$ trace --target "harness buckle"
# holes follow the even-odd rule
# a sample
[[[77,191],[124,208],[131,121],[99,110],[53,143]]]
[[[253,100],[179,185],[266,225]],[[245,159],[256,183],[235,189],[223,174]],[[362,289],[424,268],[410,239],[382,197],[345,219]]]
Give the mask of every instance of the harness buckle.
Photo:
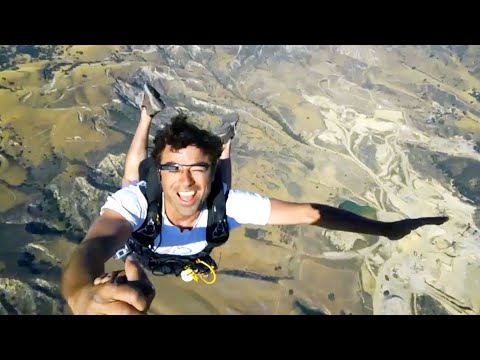
[[[150,218],[147,223],[144,230],[146,235],[147,235],[151,236],[155,231],[155,224],[153,220],[153,219]]]
[[[133,251],[127,246],[129,245],[125,245],[125,246],[117,251],[112,258],[116,260],[123,260]]]

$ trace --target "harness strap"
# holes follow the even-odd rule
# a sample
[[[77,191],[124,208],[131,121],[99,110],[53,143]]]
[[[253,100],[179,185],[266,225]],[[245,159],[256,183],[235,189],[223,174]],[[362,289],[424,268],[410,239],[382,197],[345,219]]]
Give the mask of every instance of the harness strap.
[[[146,181],[147,185],[142,191],[147,200],[148,206],[146,219],[140,228],[132,234],[132,238],[127,243],[127,248],[133,252],[139,262],[155,274],[174,274],[178,276],[187,266],[201,273],[209,271],[208,266],[217,269],[217,265],[209,254],[214,248],[225,243],[229,237],[229,230],[226,213],[226,201],[229,193],[224,191],[221,171],[216,171],[211,188],[211,192],[207,198],[208,214],[206,233],[207,246],[202,252],[193,256],[168,255],[158,254],[151,250],[156,237],[160,236],[160,246],[161,240],[162,212],[162,189],[157,166],[154,157],[149,157],[142,161],[139,167],[140,179]],[[202,265],[203,261],[209,266]]]
[[[224,192],[222,177],[221,172],[217,170],[211,188],[211,193],[207,199],[208,213],[208,217],[206,233],[207,248],[204,250],[210,253],[212,249],[225,243],[229,237],[229,230],[226,213],[226,201],[228,197],[228,192]]]
[[[194,255],[184,256],[165,254],[159,254],[155,253],[150,249],[142,245],[138,242],[130,238],[126,245],[131,251],[138,262],[146,268],[151,270],[154,275],[162,275],[173,274],[178,276],[188,267],[200,273],[211,273],[209,266],[215,269],[219,268],[214,260],[209,254],[204,251]],[[202,262],[208,263],[208,266],[203,266]]]

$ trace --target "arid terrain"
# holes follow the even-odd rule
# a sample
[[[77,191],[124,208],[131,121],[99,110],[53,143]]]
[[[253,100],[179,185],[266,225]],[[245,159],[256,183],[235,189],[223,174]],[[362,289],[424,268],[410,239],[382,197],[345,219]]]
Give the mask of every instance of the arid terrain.
[[[124,159],[139,117],[137,105],[142,85],[148,80],[163,96],[168,109],[155,119],[151,134],[179,109],[188,112],[200,126],[211,128],[220,124],[223,116],[236,111],[241,117],[233,146],[233,186],[284,200],[300,202],[317,202],[341,207],[368,217],[385,221],[426,216],[449,216],[451,220],[440,226],[425,226],[396,242],[381,237],[331,231],[312,226],[244,227],[232,233],[228,243],[212,252],[220,267],[216,284],[186,283],[175,277],[151,277],[158,291],[150,313],[159,314],[480,314],[480,46],[252,46],[142,46],[16,46],[0,46],[0,314],[69,314],[69,310],[58,291],[62,267],[83,236],[108,195],[119,188]],[[121,268],[122,262],[110,260],[107,269]]]

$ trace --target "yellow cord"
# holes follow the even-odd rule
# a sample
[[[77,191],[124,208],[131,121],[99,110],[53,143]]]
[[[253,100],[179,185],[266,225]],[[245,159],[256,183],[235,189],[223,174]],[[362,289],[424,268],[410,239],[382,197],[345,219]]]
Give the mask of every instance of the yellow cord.
[[[191,275],[194,281],[197,282],[198,282],[198,275],[189,267],[187,267],[184,269],[185,273],[184,275],[186,276]],[[183,276],[183,273],[182,274]]]
[[[203,261],[197,258],[196,263],[205,265],[210,271],[212,273],[213,277],[211,281],[207,281],[206,278],[209,274],[208,273],[205,277],[202,275],[199,277],[195,272],[193,269],[188,266],[184,269],[185,273],[184,275],[182,272],[182,276],[192,276],[192,280],[196,281],[197,283],[199,278],[206,284],[209,285],[213,284],[216,280],[216,274],[214,270],[210,265]]]
[[[209,283],[206,279],[205,281],[205,277],[203,276],[200,277],[205,284],[209,285],[213,284],[216,280],[216,274],[213,268],[205,262],[199,259],[196,260],[197,263],[205,265],[210,271],[212,274],[213,278]]]

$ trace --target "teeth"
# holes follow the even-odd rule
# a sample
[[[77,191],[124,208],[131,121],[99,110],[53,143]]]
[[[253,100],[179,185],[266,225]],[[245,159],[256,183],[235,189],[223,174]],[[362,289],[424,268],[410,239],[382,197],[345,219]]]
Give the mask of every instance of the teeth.
[[[194,191],[190,191],[186,192],[178,192],[178,195],[182,201],[188,202],[192,200],[196,192]]]
[[[195,193],[194,191],[191,191],[187,192],[179,192],[178,194],[182,197],[189,197],[194,195]]]

